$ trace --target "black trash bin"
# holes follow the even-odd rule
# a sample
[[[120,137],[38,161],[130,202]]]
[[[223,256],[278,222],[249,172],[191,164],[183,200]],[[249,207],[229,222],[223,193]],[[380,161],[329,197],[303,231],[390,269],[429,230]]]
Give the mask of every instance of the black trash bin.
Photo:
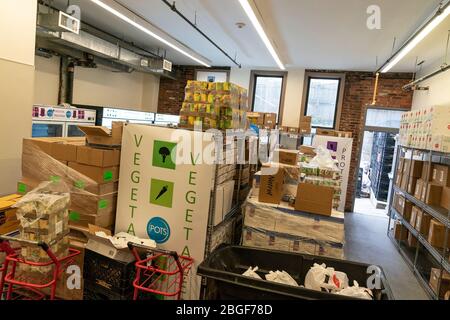
[[[320,264],[325,263],[327,267],[332,267],[337,271],[346,272],[352,285],[354,280],[361,286],[366,287],[367,279],[372,275],[367,273],[370,265],[324,257],[238,246],[224,246],[217,249],[204,261],[198,267],[197,274],[207,278],[214,288],[215,299],[226,300],[289,300],[293,299],[308,300],[354,300],[355,298],[286,285],[247,277],[242,275],[250,266],[259,268],[258,273],[263,280],[265,275],[271,271],[282,270],[286,271],[296,280],[299,285],[303,285],[307,273],[315,263]],[[393,296],[383,271],[380,267],[380,289],[372,290],[375,300],[392,300]]]

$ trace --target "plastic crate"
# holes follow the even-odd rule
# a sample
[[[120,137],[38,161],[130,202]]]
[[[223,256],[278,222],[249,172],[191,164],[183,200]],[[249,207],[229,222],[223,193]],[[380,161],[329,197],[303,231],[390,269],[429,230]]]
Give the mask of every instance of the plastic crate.
[[[133,291],[129,292],[125,294],[120,294],[101,286],[102,285],[85,280],[84,283],[83,299],[86,300],[132,300],[133,296]]]
[[[329,258],[300,254],[260,249],[238,246],[224,246],[214,251],[205,261],[198,266],[197,274],[212,280],[215,293],[215,299],[226,300],[316,300],[354,300],[354,298],[292,286],[246,277],[242,275],[250,266],[258,266],[260,276],[275,270],[283,270],[287,272],[296,280],[299,285],[303,285],[305,277],[310,268],[316,263],[320,264],[324,263],[329,267],[347,273],[351,284],[355,279],[362,287],[366,284],[368,277],[367,270],[369,265],[365,264]],[[394,298],[387,283],[383,270],[381,270],[381,289],[373,290],[374,295],[376,300],[390,300]]]
[[[126,263],[109,258],[87,249],[85,251],[83,274],[85,280],[95,284],[98,284],[106,289],[116,293],[120,296],[125,296],[129,293],[132,293],[134,289],[132,285],[135,275],[135,269],[134,262]]]

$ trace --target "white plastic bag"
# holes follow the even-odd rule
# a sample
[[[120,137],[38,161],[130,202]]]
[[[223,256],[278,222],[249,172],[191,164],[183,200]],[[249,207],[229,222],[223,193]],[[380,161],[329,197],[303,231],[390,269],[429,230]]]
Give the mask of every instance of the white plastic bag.
[[[323,168],[336,169],[336,167],[337,161],[333,159],[330,151],[321,146],[319,146],[316,150],[316,156],[310,161],[309,166],[314,167]]]
[[[346,274],[342,272],[333,270],[335,268],[327,268],[325,264],[320,265],[316,264],[311,268],[306,275],[305,280],[305,288],[320,291],[323,289],[327,292],[336,292],[344,289],[348,287],[349,280]]]
[[[361,299],[373,300],[373,294],[371,290],[363,287],[359,287],[359,283],[355,281],[353,282],[354,286],[350,287],[348,287],[338,292],[337,293],[337,294]]]
[[[262,279],[256,272],[258,270],[258,266],[257,266],[253,268],[250,266],[248,270],[243,273],[243,275],[249,277],[259,279],[263,280]]]
[[[299,286],[297,282],[286,272],[277,270],[276,272],[270,271],[269,274],[266,274],[266,280],[270,281],[298,287]]]

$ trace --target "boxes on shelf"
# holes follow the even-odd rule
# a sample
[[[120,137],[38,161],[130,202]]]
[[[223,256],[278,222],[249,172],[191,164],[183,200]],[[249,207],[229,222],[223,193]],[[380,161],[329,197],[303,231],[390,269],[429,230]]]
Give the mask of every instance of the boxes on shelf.
[[[412,233],[408,233],[407,243],[409,247],[414,248],[416,248],[418,245],[418,240]]]
[[[404,163],[403,172],[405,176],[408,176],[416,178],[421,178],[422,174],[423,166],[424,161],[406,159],[405,158]]]
[[[415,227],[417,221],[417,217],[423,214],[423,210],[416,206],[412,206],[411,213],[409,216],[409,218],[405,218],[410,224],[413,227]]]
[[[0,197],[0,235],[7,234],[18,230],[20,224],[17,218],[16,213],[17,209],[11,207],[22,197],[18,194],[12,194],[4,197]]]
[[[430,183],[424,192],[424,196],[423,194],[424,199],[423,201],[427,204],[433,206],[440,206],[441,202],[441,198],[443,187],[438,185],[431,184]]]
[[[265,113],[264,116],[264,126],[270,127],[270,129],[275,129],[277,121],[277,114],[275,113]]]
[[[419,178],[416,182],[416,184],[414,192],[414,197],[419,200],[423,201],[425,200],[426,188],[426,183],[424,180],[420,179]]]
[[[243,207],[244,215],[243,245],[286,251],[307,253],[317,255],[321,255],[339,258],[343,258],[343,248],[345,240],[344,223],[344,215],[335,211],[332,216],[328,217],[296,211],[285,202],[283,202],[279,205],[264,204],[256,200],[256,197],[249,197]]]
[[[224,182],[216,187],[216,196],[214,220],[214,224],[215,226],[221,223],[225,219],[226,215],[230,212],[232,208],[233,198],[234,184],[235,184],[234,180]]]
[[[431,182],[432,180],[434,168],[435,163],[431,163],[431,169],[429,169],[429,163],[425,161],[423,164],[422,173],[421,179],[426,182],[426,181]]]
[[[409,221],[410,219],[413,208],[415,208],[411,202],[407,200],[401,195],[397,193],[394,196],[393,202],[393,206],[397,211],[405,220]]]
[[[440,207],[447,209],[445,210],[450,210],[450,187],[443,187],[441,196]]]
[[[430,224],[428,235],[428,242],[434,247],[439,248],[443,248],[445,243],[445,238],[446,230],[445,225],[434,219],[431,219]],[[447,248],[450,248],[450,237],[448,237],[447,242]]]
[[[416,216],[414,228],[421,234],[426,237],[427,236],[429,231],[430,223],[432,216],[425,212],[421,210],[418,210]]]
[[[258,126],[263,126],[264,124],[264,115],[263,113],[255,112],[248,112],[247,114],[247,118],[250,122],[251,123]]]
[[[436,268],[431,268],[431,272],[430,277],[429,284],[432,290],[437,294],[440,299],[443,299],[447,293],[448,292],[450,291],[450,275],[447,271],[443,270],[445,271],[442,274],[442,278],[441,280],[439,293],[438,294],[439,283],[441,276],[441,270]]]
[[[407,228],[403,226],[403,225],[400,221],[396,221],[394,224],[394,230],[393,232],[395,240],[406,241],[408,237],[408,232]]]
[[[450,167],[445,165],[442,165],[434,164],[432,174],[432,182],[437,185],[445,187],[450,187]]]
[[[304,134],[309,134],[311,133],[311,129],[312,117],[310,116],[301,116],[299,126],[299,133]]]
[[[417,181],[420,180],[414,177],[409,177],[409,181],[407,187],[405,191],[410,194],[414,194],[415,192]]]

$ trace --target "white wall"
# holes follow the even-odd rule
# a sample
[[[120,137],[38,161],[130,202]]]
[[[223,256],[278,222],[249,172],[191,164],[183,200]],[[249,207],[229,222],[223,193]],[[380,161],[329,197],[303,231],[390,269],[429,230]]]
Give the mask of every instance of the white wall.
[[[285,126],[297,127],[299,123],[303,93],[305,69],[289,69],[288,72],[284,104],[282,125]],[[251,72],[251,69],[246,69],[232,68],[230,74],[230,82],[237,84],[245,88],[249,89]],[[268,69],[256,69],[260,70],[271,71]]]
[[[429,91],[424,91],[418,90],[414,92],[412,109],[419,109],[425,107],[440,105],[448,105],[450,108],[450,70],[447,71],[425,81],[419,84],[422,86],[429,86]],[[421,77],[432,72],[433,71],[438,69],[439,65],[435,65],[428,68],[422,72],[418,77]]]
[[[129,73],[114,72],[101,66],[93,69],[79,67],[75,67],[73,103],[78,104],[127,108],[152,112],[157,112],[160,77],[155,75],[136,72]],[[34,103],[39,104],[49,104],[54,105],[58,104],[59,78],[59,69],[60,61],[58,57],[53,57],[49,59],[36,56],[35,85]]]
[[[35,71],[34,94],[34,104],[39,104],[58,105],[59,80],[59,71],[60,57],[53,57],[49,59],[37,56],[35,58]]]
[[[37,0],[22,1],[12,0],[1,0],[0,5],[0,99],[1,103],[0,130],[0,195],[11,193],[16,190],[16,184],[21,175],[21,161],[22,139],[31,135],[31,107],[33,102],[34,80],[34,59],[36,24],[36,18]]]

